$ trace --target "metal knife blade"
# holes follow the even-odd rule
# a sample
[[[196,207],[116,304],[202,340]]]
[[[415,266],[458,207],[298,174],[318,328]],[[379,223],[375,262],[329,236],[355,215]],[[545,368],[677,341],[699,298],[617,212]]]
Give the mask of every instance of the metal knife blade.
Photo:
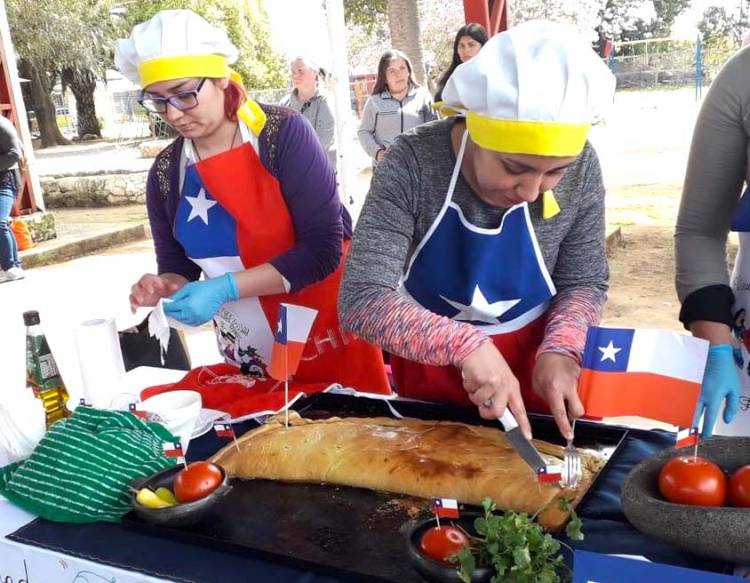
[[[498,419],[505,429],[506,438],[521,457],[529,466],[536,475],[546,467],[546,463],[532,442],[526,439],[522,433],[510,409],[506,408],[503,416]]]

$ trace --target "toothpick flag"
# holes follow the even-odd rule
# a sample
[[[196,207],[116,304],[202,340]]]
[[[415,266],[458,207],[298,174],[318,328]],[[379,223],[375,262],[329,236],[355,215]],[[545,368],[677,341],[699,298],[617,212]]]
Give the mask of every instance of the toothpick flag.
[[[537,480],[541,483],[559,483],[562,479],[562,467],[558,465],[548,465],[538,469],[537,474]]]
[[[176,459],[177,463],[181,463],[186,466],[186,460],[184,456],[184,451],[180,441],[176,441],[174,442],[163,442],[162,446],[163,454],[167,457]]]
[[[587,416],[606,417],[633,415],[658,420],[684,427],[691,426],[701,387],[709,345],[707,341],[674,332],[660,330],[590,327],[588,332],[578,389]]]
[[[214,423],[213,428],[215,432],[218,437],[227,438],[234,438],[235,434],[234,430],[231,424],[223,423]]]
[[[305,307],[282,303],[279,307],[278,325],[272,350],[271,363],[268,370],[271,377],[281,381],[287,381],[290,375],[295,373],[301,359],[304,348],[314,320],[317,314],[317,310]]]
[[[459,515],[458,502],[454,499],[446,499],[434,498],[431,504],[433,511],[438,518],[443,518],[458,519]]]
[[[138,417],[142,419],[146,419],[147,417],[147,412],[143,410],[138,409],[136,403],[130,403],[129,406],[129,412]]]
[[[690,428],[680,429],[677,434],[676,447],[679,448],[691,446],[695,445],[699,440],[699,427],[688,427]]]

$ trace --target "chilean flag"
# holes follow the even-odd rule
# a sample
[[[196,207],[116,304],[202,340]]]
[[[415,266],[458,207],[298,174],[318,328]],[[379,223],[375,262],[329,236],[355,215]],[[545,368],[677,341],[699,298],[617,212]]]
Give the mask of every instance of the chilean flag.
[[[237,239],[238,226],[235,219],[212,195],[204,185],[195,165],[191,165],[186,168],[183,189],[175,219],[175,233],[189,258],[202,268],[209,278],[222,275],[228,271],[234,272],[244,270]]]
[[[434,498],[431,504],[433,511],[438,518],[459,519],[459,510],[457,501],[454,499],[448,499]]]
[[[138,409],[136,403],[129,403],[129,412],[134,415],[142,419],[146,419],[147,417],[147,412],[143,410]]]
[[[296,372],[298,366],[313,323],[318,312],[310,308],[282,303],[279,306],[278,326],[273,345],[270,366],[268,370],[270,376],[280,381],[285,381]]]
[[[558,465],[548,465],[541,468],[537,471],[537,480],[541,483],[559,483],[562,479],[562,467]]]
[[[691,446],[695,445],[699,440],[699,427],[690,427],[688,428],[680,429],[677,434],[676,447],[679,448]]]
[[[705,340],[674,332],[658,330],[590,327],[587,335],[578,390],[587,415],[600,418],[631,415],[649,418],[684,427],[692,425],[693,416],[699,396],[707,358],[709,343]]]
[[[183,449],[180,441],[176,441],[174,442],[163,442],[162,447],[163,454],[167,457],[178,458],[183,457]]]
[[[216,423],[212,426],[217,436],[223,438],[235,438],[235,433],[232,425],[225,423]]]

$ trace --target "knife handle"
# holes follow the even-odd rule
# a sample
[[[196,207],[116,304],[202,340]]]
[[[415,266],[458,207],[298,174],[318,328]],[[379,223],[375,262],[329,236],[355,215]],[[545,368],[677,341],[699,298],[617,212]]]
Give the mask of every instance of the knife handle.
[[[498,418],[498,419],[503,426],[506,432],[510,431],[518,427],[518,423],[512,413],[507,406],[502,416]]]

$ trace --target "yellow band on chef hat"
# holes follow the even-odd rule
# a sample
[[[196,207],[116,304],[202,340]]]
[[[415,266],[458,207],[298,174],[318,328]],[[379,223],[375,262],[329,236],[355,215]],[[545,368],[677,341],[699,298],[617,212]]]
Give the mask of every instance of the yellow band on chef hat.
[[[562,157],[577,156],[583,150],[590,127],[590,123],[574,123],[510,120],[492,118],[469,110],[466,114],[467,129],[472,140],[481,147],[498,152]]]
[[[141,62],[138,66],[138,70],[142,87],[147,87],[154,83],[170,80],[194,77],[223,78],[229,77],[231,71],[226,56],[215,54],[200,54],[196,55],[182,55],[158,57]]]
[[[146,60],[139,64],[138,69],[142,88],[155,83],[168,80],[196,77],[202,77],[220,79],[229,77],[244,88],[240,75],[229,67],[226,56],[214,54],[201,54],[199,55],[185,55],[167,56]],[[266,122],[266,115],[256,102],[248,97],[245,103],[240,106],[237,112],[238,117],[256,136],[260,134]]]

